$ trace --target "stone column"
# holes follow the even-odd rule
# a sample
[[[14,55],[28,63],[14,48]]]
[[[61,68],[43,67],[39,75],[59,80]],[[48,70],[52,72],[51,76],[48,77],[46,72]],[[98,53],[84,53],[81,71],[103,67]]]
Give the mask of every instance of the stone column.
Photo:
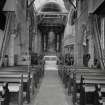
[[[77,11],[77,18],[78,18],[75,24],[75,36],[74,49],[74,65],[78,67],[82,67],[83,65],[83,44],[81,38],[82,40],[81,26],[83,21],[84,20],[80,19],[81,9],[81,0],[79,0],[77,4],[78,5],[77,8],[78,6]]]
[[[39,35],[35,34],[34,43],[33,48],[34,46],[34,52],[37,53],[37,48],[38,44],[37,40],[38,42],[38,36]]]
[[[57,52],[59,52],[59,34],[57,34]]]
[[[105,48],[105,30],[104,32],[105,28],[105,18],[103,18],[105,17],[101,18],[101,47],[103,51]]]
[[[38,53],[41,54],[43,53],[43,48],[42,37],[42,33],[39,33],[38,38],[39,36],[38,44],[39,42],[38,49]]]
[[[77,16],[79,17],[81,13],[81,0],[76,1],[79,3],[77,3],[78,7],[77,5],[78,9],[78,13]]]
[[[75,37],[74,41],[75,39],[74,46],[74,65],[78,67],[82,67],[83,65],[83,44],[81,40],[81,36],[82,38],[81,33],[81,28],[79,27],[81,27],[79,23],[77,22],[76,21],[75,28]]]
[[[14,49],[15,45],[14,41],[15,35],[13,32],[10,37],[9,50],[9,66],[14,66]]]
[[[41,36],[41,40],[42,48],[42,52],[44,52],[44,34],[42,32]]]
[[[80,43],[76,44],[74,46],[74,60],[75,64],[74,62],[75,66],[80,67],[84,66],[83,65],[83,48]]]
[[[91,35],[88,37],[89,41],[89,49],[90,59],[88,65],[88,67],[93,67],[94,65],[94,43]]]
[[[29,51],[29,23],[27,21],[26,23],[22,23],[21,26],[21,36],[20,34],[21,40],[21,45],[22,43],[21,50],[21,55],[23,55],[27,53],[28,55]]]
[[[61,52],[63,52],[64,40],[63,42],[64,36],[64,32],[61,37]]]
[[[46,34],[44,34],[44,52],[46,52]]]
[[[57,34],[55,34],[55,50],[57,53]]]
[[[61,51],[62,45],[62,34],[60,34],[59,37],[59,53]]]

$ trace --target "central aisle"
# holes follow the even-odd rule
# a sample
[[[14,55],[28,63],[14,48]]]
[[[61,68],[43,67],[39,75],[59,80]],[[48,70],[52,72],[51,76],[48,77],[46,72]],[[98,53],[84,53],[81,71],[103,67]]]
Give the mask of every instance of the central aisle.
[[[45,75],[42,81],[42,83],[40,87],[39,92],[36,97],[35,100],[34,105],[68,105],[67,102],[66,97],[64,91],[64,89],[60,80],[58,76],[57,71],[45,71]]]

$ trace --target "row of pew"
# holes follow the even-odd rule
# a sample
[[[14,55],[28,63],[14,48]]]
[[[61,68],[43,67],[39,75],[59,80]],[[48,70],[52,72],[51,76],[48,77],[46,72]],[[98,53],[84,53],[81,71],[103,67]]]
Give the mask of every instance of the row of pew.
[[[35,88],[37,88],[39,82],[42,77],[43,77],[44,73],[43,65],[39,65],[37,66],[20,66],[14,67],[0,68],[0,93],[2,93],[3,89],[3,83],[8,83],[8,88],[10,93],[17,93],[18,95],[18,105],[23,105],[23,96],[25,93],[25,101],[27,101],[27,103],[30,103],[31,100],[30,99],[31,92],[33,95],[35,92]],[[5,99],[4,100],[1,96],[0,101],[1,101],[1,105],[5,105],[3,104]]]
[[[105,71],[97,69],[93,69],[84,67],[79,68],[62,65],[59,65],[58,73],[61,79],[62,80],[65,87],[66,88],[68,89],[68,95],[72,95],[72,100],[74,105],[104,105],[105,93]]]

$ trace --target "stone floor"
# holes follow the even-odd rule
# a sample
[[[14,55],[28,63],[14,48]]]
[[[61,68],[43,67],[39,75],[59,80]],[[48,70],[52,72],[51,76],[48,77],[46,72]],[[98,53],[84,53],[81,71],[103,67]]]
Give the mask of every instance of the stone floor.
[[[30,105],[72,105],[71,98],[72,97],[68,97],[67,94],[67,93],[63,86],[61,81],[60,80],[58,76],[57,71],[47,71],[46,70],[45,75],[43,79],[38,93],[37,94],[37,95],[33,101],[32,101]]]
[[[59,77],[57,71],[46,71],[45,74],[44,78],[42,80],[38,90],[35,90],[38,92],[36,92],[37,94],[33,96],[30,104],[25,104],[24,102],[24,105],[73,105],[72,102],[72,97],[67,95],[67,92],[64,88],[62,82],[61,82]]]

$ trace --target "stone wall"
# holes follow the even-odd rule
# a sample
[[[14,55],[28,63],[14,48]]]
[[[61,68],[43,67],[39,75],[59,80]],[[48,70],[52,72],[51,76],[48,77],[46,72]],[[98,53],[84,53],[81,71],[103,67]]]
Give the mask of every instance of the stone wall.
[[[78,14],[77,12],[78,16],[77,14],[77,19],[75,24],[76,28],[75,40],[74,51],[74,57],[75,65],[78,66],[83,66],[83,39],[82,41],[83,36],[82,29],[83,31],[82,27],[83,29],[83,25],[86,25],[88,18],[88,9],[87,0],[83,0],[83,1],[80,0],[78,3],[78,12],[77,10]]]
[[[78,3],[78,7],[77,11],[78,9],[77,13],[78,11],[77,19],[75,24],[76,28],[74,29],[76,29],[76,33],[75,36],[76,34],[75,40],[74,53],[75,57],[74,55],[75,65],[78,66],[84,66],[83,63],[83,58],[84,54],[90,54],[90,59],[88,63],[89,68],[90,67],[94,66],[94,41],[93,36],[91,30],[92,32],[90,25],[91,23],[90,18],[90,14],[88,13],[93,13],[101,4],[104,1],[102,0],[88,0],[90,1],[86,0],[79,0]]]

